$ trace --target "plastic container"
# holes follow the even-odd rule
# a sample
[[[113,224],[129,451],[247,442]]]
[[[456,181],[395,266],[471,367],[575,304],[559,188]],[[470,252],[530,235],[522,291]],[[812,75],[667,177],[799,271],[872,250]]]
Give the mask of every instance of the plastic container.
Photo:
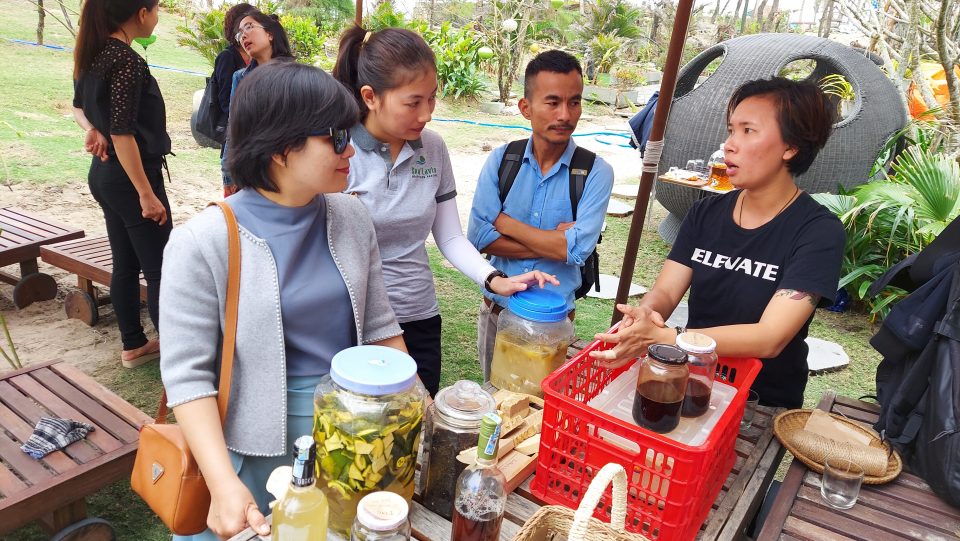
[[[590,407],[587,403],[598,395],[632,365],[609,370],[588,355],[590,351],[608,349],[610,345],[595,341],[543,382],[545,398],[541,443],[532,490],[537,497],[548,503],[576,509],[594,475],[609,462],[621,463],[628,473],[627,529],[655,540],[693,540],[736,460],[735,445],[747,393],[761,367],[757,359],[720,358],[715,379],[736,388],[736,393],[702,444],[697,446],[685,445]],[[602,438],[600,430],[637,443],[638,450],[630,451]],[[609,521],[610,497],[605,495],[594,514],[599,520]]]
[[[700,333],[686,332],[679,335],[676,340],[677,347],[687,353],[689,377],[681,413],[685,417],[697,417],[708,412],[711,402],[711,396],[718,357],[715,352],[716,342],[710,337]]]
[[[360,500],[350,537],[350,541],[409,541],[411,537],[411,526],[409,518],[409,504],[405,499],[391,492],[382,491],[369,494]]]
[[[498,388],[543,397],[540,382],[565,362],[567,349],[574,337],[574,325],[569,319],[564,297],[551,290],[534,287],[510,296],[508,308],[499,315],[498,328],[491,366],[491,383]]]
[[[461,380],[439,391],[433,404],[428,408],[424,438],[424,460],[420,467],[423,478],[422,504],[428,509],[449,520],[452,516],[453,501],[457,479],[467,466],[456,458],[460,452],[477,445],[481,420],[484,414],[496,411],[496,403],[493,397],[478,384],[467,380]]]
[[[410,356],[396,349],[378,346],[358,346],[338,352],[332,360],[330,374],[321,379],[315,394],[315,412],[314,437],[317,444],[318,485],[327,495],[330,511],[330,528],[345,538],[349,535],[359,501],[368,493],[384,490],[400,494],[409,504],[414,492],[414,477],[424,412],[424,399],[427,393],[416,377],[416,364]]]
[[[632,408],[632,418],[640,426],[658,433],[667,433],[675,429],[679,423],[681,410],[689,377],[686,353],[674,346],[663,344],[654,344],[649,346],[648,353],[642,360],[636,386],[636,395]]]

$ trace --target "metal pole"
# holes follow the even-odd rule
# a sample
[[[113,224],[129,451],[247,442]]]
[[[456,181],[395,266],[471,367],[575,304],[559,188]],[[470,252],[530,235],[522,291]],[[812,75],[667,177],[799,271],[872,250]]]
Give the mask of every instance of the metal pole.
[[[355,17],[355,25],[360,26],[362,22],[363,6],[363,0],[356,0]]]
[[[693,0],[679,0],[662,79],[649,142],[662,142],[675,87],[685,39],[693,6]],[[641,175],[639,192],[635,204],[616,299],[617,304],[627,303],[629,289],[635,270],[635,265],[647,207],[655,178],[656,172],[644,170]],[[620,321],[622,314],[614,308],[612,319],[612,325]],[[645,165],[656,166],[658,163],[650,163],[645,159]]]

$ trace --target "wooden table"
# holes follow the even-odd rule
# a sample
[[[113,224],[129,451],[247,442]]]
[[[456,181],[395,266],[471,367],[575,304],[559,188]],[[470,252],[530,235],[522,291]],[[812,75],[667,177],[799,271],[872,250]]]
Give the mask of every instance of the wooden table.
[[[0,208],[0,267],[16,264],[20,266],[20,278],[0,271],[0,281],[14,285],[13,298],[14,304],[19,308],[26,307],[36,301],[50,300],[56,297],[57,284],[51,276],[39,272],[38,261],[41,245],[84,237],[84,232],[80,229],[62,225],[32,214],[15,207]]]
[[[757,541],[792,540],[884,541],[897,539],[950,540],[960,539],[960,511],[940,500],[922,479],[905,471],[892,482],[882,485],[863,485],[857,503],[849,510],[834,509],[823,501],[820,494],[820,475],[810,470],[797,459],[791,465]],[[827,392],[818,407],[823,410],[843,415],[848,418],[872,425],[878,418],[879,406],[844,397]]]
[[[139,428],[151,418],[69,364],[56,360],[32,366],[0,376],[0,539],[7,533],[38,519],[50,533],[58,532],[86,517],[85,497],[118,480],[129,478],[138,445]],[[66,418],[94,425],[95,429],[85,439],[37,460],[22,452],[19,446],[28,439],[41,416]]]
[[[748,527],[756,514],[784,454],[784,450],[772,433],[772,419],[779,410],[761,406],[757,411],[751,428],[741,431],[736,442],[736,462],[697,537],[698,540],[713,541],[740,539],[742,530]],[[544,503],[531,492],[530,487],[534,475],[530,475],[507,499],[505,516],[500,535],[501,541],[510,541],[525,523]],[[414,501],[411,511],[411,520],[415,539],[422,541],[450,541],[451,523]],[[230,541],[264,540],[249,529],[233,537]],[[588,343],[580,341],[572,346],[568,356],[574,354]],[[495,390],[488,383],[488,390]]]

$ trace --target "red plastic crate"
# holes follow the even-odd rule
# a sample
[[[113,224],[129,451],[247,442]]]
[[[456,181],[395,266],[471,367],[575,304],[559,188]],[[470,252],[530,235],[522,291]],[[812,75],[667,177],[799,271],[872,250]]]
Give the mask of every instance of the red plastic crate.
[[[591,351],[609,349],[609,345],[596,340],[542,382],[545,397],[540,449],[532,492],[545,502],[576,509],[592,478],[607,463],[614,462],[623,465],[628,475],[627,529],[659,541],[692,540],[704,521],[735,462],[735,443],[748,392],[762,365],[758,359],[720,358],[715,379],[738,388],[734,398],[703,445],[692,447],[608,415],[586,405],[631,364],[610,371],[587,355]],[[640,448],[640,452],[632,452],[597,436],[599,429],[636,442]],[[611,499],[609,489],[594,512],[597,518],[609,520]]]

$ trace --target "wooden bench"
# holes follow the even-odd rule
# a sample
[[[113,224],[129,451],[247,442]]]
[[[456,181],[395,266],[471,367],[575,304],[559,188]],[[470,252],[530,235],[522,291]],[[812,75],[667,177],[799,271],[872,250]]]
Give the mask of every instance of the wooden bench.
[[[96,324],[99,318],[98,307],[110,303],[109,295],[102,295],[94,283],[109,287],[112,274],[112,253],[107,236],[91,237],[48,245],[40,248],[40,254],[44,262],[78,275],[78,289],[68,291],[64,304],[65,312],[69,318],[79,319],[92,326]],[[146,283],[141,273],[140,282],[140,299],[146,302],[147,294]]]
[[[41,245],[84,237],[83,230],[59,224],[37,216],[15,207],[0,208],[0,267],[16,264],[20,266],[20,278],[0,271],[0,281],[14,285],[13,300],[16,307],[21,308],[28,306],[34,302],[55,299],[57,291],[57,283],[51,276],[39,272],[37,258],[39,258]]]
[[[50,533],[58,532],[86,518],[85,497],[116,481],[130,477],[138,445],[139,427],[153,419],[71,365],[57,360],[30,366],[0,377],[0,537],[38,519]],[[20,446],[31,434],[36,424],[42,416],[66,418],[95,425],[95,430],[86,438],[37,461],[21,451]]]

